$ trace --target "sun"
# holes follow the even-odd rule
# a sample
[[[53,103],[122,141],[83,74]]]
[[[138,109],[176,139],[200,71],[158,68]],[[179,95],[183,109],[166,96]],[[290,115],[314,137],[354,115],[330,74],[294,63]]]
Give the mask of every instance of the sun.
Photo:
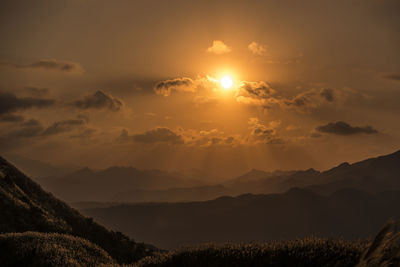
[[[233,81],[231,77],[227,75],[223,76],[220,80],[220,83],[223,89],[227,90],[231,89],[233,85]]]

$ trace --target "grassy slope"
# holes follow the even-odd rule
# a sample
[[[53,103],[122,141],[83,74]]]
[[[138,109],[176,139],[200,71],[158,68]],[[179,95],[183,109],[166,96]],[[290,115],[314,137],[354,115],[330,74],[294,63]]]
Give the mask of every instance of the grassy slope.
[[[146,258],[140,261],[137,266],[143,267],[163,267],[182,266],[201,267],[205,266],[212,267],[228,267],[251,266],[255,267],[262,266],[340,266],[354,266],[358,263],[360,256],[367,246],[367,242],[350,242],[338,240],[331,240],[310,238],[285,242],[272,242],[261,244],[253,244],[233,245],[217,246],[211,245],[197,248],[187,249],[183,249],[179,251]]]
[[[99,266],[102,264],[113,264],[114,262],[110,256],[103,250],[97,246],[84,239],[62,234],[57,234],[53,233],[49,234],[33,232],[28,232],[24,233],[9,233],[0,235],[0,258],[1,266],[5,267],[10,266]]]
[[[47,192],[43,191],[41,187],[0,157],[0,208],[1,212],[0,221],[0,233],[33,231],[44,232],[52,232],[63,233],[84,238],[98,245],[106,251],[116,260],[121,263],[131,263],[152,253],[142,244],[136,243],[121,233],[115,233],[96,223],[92,219],[84,217],[80,213],[63,202],[57,199]]]

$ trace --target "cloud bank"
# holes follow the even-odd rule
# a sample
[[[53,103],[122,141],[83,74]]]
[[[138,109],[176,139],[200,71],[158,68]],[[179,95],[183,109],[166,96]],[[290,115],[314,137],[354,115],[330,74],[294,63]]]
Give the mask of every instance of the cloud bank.
[[[352,126],[349,124],[343,121],[339,121],[337,122],[333,122],[317,127],[316,130],[323,133],[326,133],[338,135],[351,135],[364,133],[365,134],[376,134],[379,132],[371,126],[366,126],[362,127],[356,126]]]
[[[72,73],[79,74],[83,73],[84,71],[80,64],[78,63],[66,61],[61,61],[53,59],[45,59],[26,65],[18,64],[14,63],[2,62],[1,65],[17,68],[22,69],[35,69],[50,70],[55,71]]]
[[[116,112],[120,111],[123,106],[123,102],[117,98],[114,97],[101,91],[96,91],[95,93],[87,95],[82,99],[78,100],[73,103],[73,105],[81,109],[107,109]]]

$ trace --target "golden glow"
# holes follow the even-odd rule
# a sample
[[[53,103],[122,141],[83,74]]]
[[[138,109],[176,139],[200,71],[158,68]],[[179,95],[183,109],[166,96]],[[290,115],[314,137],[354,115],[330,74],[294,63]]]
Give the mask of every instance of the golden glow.
[[[233,81],[231,77],[227,75],[223,76],[220,80],[220,83],[223,89],[224,88],[225,90],[229,90],[231,89],[233,85]]]

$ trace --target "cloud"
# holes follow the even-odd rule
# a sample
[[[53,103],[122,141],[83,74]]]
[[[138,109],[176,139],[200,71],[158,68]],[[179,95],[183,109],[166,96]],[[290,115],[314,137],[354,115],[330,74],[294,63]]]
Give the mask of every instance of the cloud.
[[[168,96],[171,94],[172,90],[178,91],[189,92],[194,92],[195,88],[194,85],[194,81],[189,78],[184,77],[180,78],[177,78],[169,80],[161,81],[156,84],[154,88],[154,91],[159,95]]]
[[[37,97],[43,97],[49,94],[50,90],[51,89],[45,88],[40,88],[32,86],[27,86],[22,89],[23,92],[30,96]]]
[[[262,56],[267,54],[267,47],[266,45],[262,45],[258,43],[253,41],[253,42],[248,45],[248,49],[255,55],[257,55]]]
[[[39,120],[33,119],[31,119],[21,124],[18,128],[14,129],[7,134],[5,139],[12,140],[16,140],[22,138],[27,138],[36,137],[40,135],[44,129],[42,125]]]
[[[333,134],[338,135],[351,135],[363,133],[368,134],[377,134],[378,132],[377,130],[370,126],[359,127],[357,126],[352,126],[347,123],[342,121],[338,121],[333,123],[333,122],[317,127],[316,130],[320,132]]]
[[[343,101],[347,97],[349,92],[345,90],[326,88],[320,89],[311,89],[307,91],[300,93],[294,97],[290,99],[282,99],[283,104],[287,107],[296,109],[299,113],[309,113],[316,109],[325,103],[337,103]]]
[[[333,102],[335,99],[335,97],[334,90],[330,88],[322,88],[320,92],[320,96],[324,98],[325,100],[329,102]]]
[[[292,108],[301,113],[308,113],[317,108],[325,102],[334,103],[339,97],[341,97],[345,94],[329,88],[313,89],[300,93],[291,98],[278,95],[277,91],[271,88],[269,84],[263,81],[254,82],[242,81],[239,86],[236,96],[238,102],[250,105],[259,106],[263,108],[268,109],[275,107],[288,108]]]
[[[209,147],[210,146],[236,146],[241,142],[241,138],[238,136],[228,135],[221,131],[217,129],[205,130],[197,130],[187,129],[189,130],[180,129],[180,134],[182,135],[186,145],[191,146]]]
[[[284,140],[278,137],[277,136],[276,129],[280,126],[281,122],[279,121],[271,121],[268,126],[267,126],[261,122],[258,118],[249,118],[248,122],[249,126],[250,134],[251,137],[255,143],[278,144],[283,144]]]
[[[237,102],[249,105],[261,107],[265,109],[270,109],[274,107],[290,109],[294,109],[301,113],[309,113],[316,109],[325,103],[340,103],[347,98],[349,94],[355,93],[348,89],[334,89],[328,88],[316,89],[312,89],[300,93],[291,98],[280,95],[265,81],[238,81],[234,87]],[[220,84],[218,79],[208,76],[204,77],[200,76],[195,79],[185,77],[162,81],[156,84],[154,90],[157,94],[165,96],[171,95],[172,91],[180,91],[191,92],[196,94],[193,100],[196,105],[207,104],[214,104],[219,102],[218,94],[214,94],[219,91]]]
[[[92,137],[97,131],[97,129],[91,128],[87,128],[82,131],[76,134],[70,136],[70,138],[81,139],[88,139]]]
[[[214,40],[212,46],[207,49],[206,51],[209,53],[213,53],[218,55],[227,53],[231,52],[231,48],[226,45],[226,44],[219,40]]]
[[[11,114],[4,114],[0,116],[0,122],[20,122],[24,121],[25,118],[23,116]]]
[[[53,59],[43,59],[45,60],[40,60],[31,64],[26,65],[4,62],[0,63],[2,65],[16,68],[35,69],[51,70],[54,71],[65,72],[79,74],[83,73],[83,69],[80,65],[79,63],[64,61],[60,61]]]
[[[39,98],[31,97],[18,97],[14,94],[9,92],[0,92],[0,115],[2,115],[8,113],[25,110],[31,108],[42,108],[51,106],[56,102],[52,99]]]
[[[267,83],[262,81],[256,82],[241,81],[237,95],[238,96],[251,96],[264,99],[269,98],[276,93],[276,91],[270,87]]]
[[[163,143],[173,145],[197,146],[202,147],[217,146],[235,146],[241,142],[241,138],[238,136],[228,135],[216,129],[208,130],[201,130],[185,129],[179,128],[174,130],[164,127],[157,127],[157,128],[149,130],[139,134],[131,134],[125,129],[122,130],[120,135],[117,139],[117,142],[123,143],[132,142],[148,144],[154,144]]]
[[[61,121],[56,122],[54,123],[45,130],[42,134],[42,135],[47,136],[54,135],[62,133],[69,132],[77,128],[79,128],[86,125],[88,122],[87,118],[79,116],[78,117],[77,119],[72,119]]]
[[[123,129],[120,136],[118,137],[118,141],[124,141],[122,142],[131,141],[138,143],[144,143],[148,144],[163,143],[174,145],[178,145],[184,143],[182,136],[170,129],[165,127],[157,127],[157,128],[146,131],[143,133],[130,135],[126,129]]]
[[[98,91],[93,94],[88,95],[81,99],[74,102],[73,105],[81,109],[108,109],[115,112],[120,111],[123,106],[123,102],[120,100],[112,96],[101,91]]]
[[[394,73],[392,74],[388,74],[383,76],[383,78],[384,78],[389,80],[400,81],[400,74],[398,73]]]

